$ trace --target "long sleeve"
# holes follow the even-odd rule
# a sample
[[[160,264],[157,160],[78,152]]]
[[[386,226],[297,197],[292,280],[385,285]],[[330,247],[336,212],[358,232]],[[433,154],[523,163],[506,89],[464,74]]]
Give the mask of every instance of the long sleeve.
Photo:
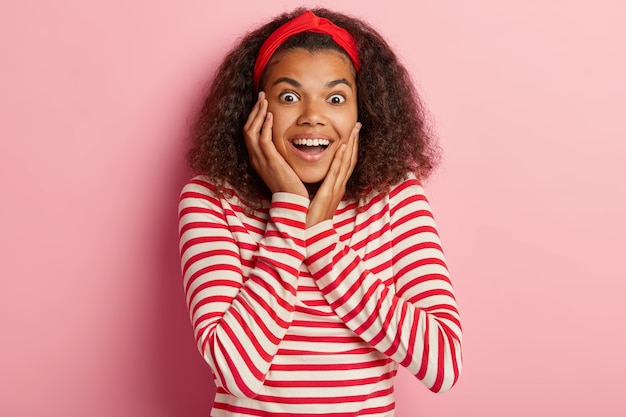
[[[325,298],[345,324],[364,340],[379,351],[406,368],[434,392],[446,391],[454,385],[461,370],[461,324],[451,283],[430,207],[417,180],[413,178],[402,183],[391,191],[386,204],[379,204],[379,211],[371,213],[367,219],[368,224],[356,225],[363,237],[352,244],[361,246],[370,245],[374,248],[363,256],[375,258],[385,251],[392,250],[390,266],[373,263],[379,270],[369,270],[357,251],[341,240],[331,221],[320,223],[306,230],[306,264]],[[378,278],[384,275],[381,271],[391,271],[391,280]],[[378,240],[384,243],[371,245]]]
[[[260,390],[279,345],[292,321],[300,265],[304,258],[304,231],[309,199],[286,193],[277,193],[272,198],[268,219],[253,218],[245,225],[237,216],[239,207],[232,206],[217,198],[212,185],[197,177],[186,185],[181,194],[179,209],[180,252],[185,293],[198,348],[213,372],[217,385],[233,395],[241,397],[254,397]],[[262,235],[256,244],[249,236],[249,232]],[[245,251],[253,251],[249,256],[241,256]]]

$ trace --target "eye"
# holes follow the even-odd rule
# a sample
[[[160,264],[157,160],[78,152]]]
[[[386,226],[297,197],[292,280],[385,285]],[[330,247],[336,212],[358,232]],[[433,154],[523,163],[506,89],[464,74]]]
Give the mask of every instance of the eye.
[[[280,93],[279,98],[280,100],[291,103],[291,102],[295,102],[299,101],[299,99],[297,95],[295,93],[291,92],[285,92],[281,94]]]
[[[326,100],[332,104],[341,104],[345,102],[346,100],[346,98],[341,94],[333,94]]]

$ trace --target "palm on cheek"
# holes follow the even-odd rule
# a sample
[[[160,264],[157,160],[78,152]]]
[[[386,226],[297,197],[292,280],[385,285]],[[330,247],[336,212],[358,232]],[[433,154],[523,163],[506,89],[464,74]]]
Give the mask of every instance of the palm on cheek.
[[[252,110],[244,127],[244,136],[247,149],[250,156],[250,163],[272,192],[288,192],[308,197],[308,194],[304,185],[293,170],[278,152],[272,141],[272,135],[273,115],[267,111],[268,105],[265,95],[262,91],[258,100]]]
[[[338,151],[335,154],[327,174],[311,203],[307,216],[306,225],[308,227],[312,226],[322,221],[332,219],[339,204],[345,194],[347,182],[351,175],[356,165],[358,152],[358,134],[361,126],[358,122],[353,129],[346,144],[342,144]]]

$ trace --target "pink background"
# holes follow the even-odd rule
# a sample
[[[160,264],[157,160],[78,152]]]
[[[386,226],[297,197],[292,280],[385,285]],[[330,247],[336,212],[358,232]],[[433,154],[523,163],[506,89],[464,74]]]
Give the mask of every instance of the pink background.
[[[177,254],[176,209],[179,190],[189,175],[183,157],[188,120],[200,103],[202,89],[224,52],[245,29],[299,3],[288,1],[226,1],[218,7],[210,1],[25,0],[0,2],[0,244],[0,416],[176,417],[209,415],[213,387],[209,371],[196,351],[184,303]],[[398,416],[626,416],[625,256],[626,240],[626,122],[626,8],[623,1],[489,0],[468,2],[344,0],[319,2],[367,19],[387,37],[411,71],[427,103],[446,154],[443,165],[427,187],[447,253],[463,317],[465,332],[465,370],[458,385],[448,393],[434,396],[403,370],[398,380]]]

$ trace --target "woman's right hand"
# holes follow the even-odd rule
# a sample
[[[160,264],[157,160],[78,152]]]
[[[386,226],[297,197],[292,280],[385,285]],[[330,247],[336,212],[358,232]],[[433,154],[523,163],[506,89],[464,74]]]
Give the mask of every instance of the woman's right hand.
[[[260,92],[258,101],[254,106],[244,126],[243,132],[250,159],[251,165],[263,180],[272,193],[281,192],[287,192],[304,196],[308,199],[309,195],[304,185],[293,170],[278,152],[272,140],[272,132],[273,114],[267,111],[268,105],[264,92]]]

